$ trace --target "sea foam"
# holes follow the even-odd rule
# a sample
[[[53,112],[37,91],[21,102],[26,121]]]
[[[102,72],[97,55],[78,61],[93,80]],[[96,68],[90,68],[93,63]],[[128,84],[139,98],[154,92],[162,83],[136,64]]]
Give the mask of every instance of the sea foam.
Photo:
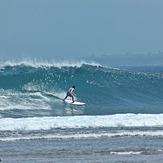
[[[16,118],[18,119],[12,118],[1,118],[0,121],[0,131],[5,131],[9,130],[11,131],[16,130],[14,131],[21,130],[43,130],[56,129],[61,128],[59,129],[76,128],[92,128],[113,127],[162,127],[163,125],[163,114],[118,114],[114,115],[94,116],[75,116],[55,117],[44,117],[24,118]]]

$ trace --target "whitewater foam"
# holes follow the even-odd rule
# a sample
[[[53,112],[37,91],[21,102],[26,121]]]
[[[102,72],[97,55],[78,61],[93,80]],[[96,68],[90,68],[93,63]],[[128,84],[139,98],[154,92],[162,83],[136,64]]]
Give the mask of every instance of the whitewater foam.
[[[150,114],[119,114],[115,115],[95,116],[75,116],[55,117],[44,117],[24,118],[16,118],[18,119],[10,118],[1,118],[0,121],[1,126],[0,127],[0,131],[4,131],[11,130],[11,131],[16,130],[46,130],[58,128],[64,129],[69,128],[92,128],[113,127],[162,127],[163,125],[163,114],[156,114],[158,115]]]
[[[9,141],[26,140],[30,140],[47,139],[96,139],[103,138],[126,137],[146,137],[144,136],[151,137],[163,137],[163,131],[130,131],[126,131],[124,130],[120,131],[120,130],[116,133],[110,133],[106,131],[108,133],[84,133],[84,131],[81,135],[81,133],[76,133],[72,134],[68,133],[64,134],[51,134],[36,136],[30,136],[32,135],[26,136],[21,136],[20,133],[17,137],[17,135],[13,135],[9,137],[4,137],[0,138],[0,141]]]
[[[109,153],[112,155],[135,155],[143,153],[145,151],[134,151],[120,152],[113,151]]]
[[[18,109],[23,110],[36,109],[34,110],[43,109],[50,109],[50,106],[48,105],[47,104],[49,100],[50,99],[45,96],[44,96],[39,92],[32,92],[24,93],[16,91],[8,90],[4,92],[3,93],[1,93],[5,95],[0,96],[0,110],[9,110]]]

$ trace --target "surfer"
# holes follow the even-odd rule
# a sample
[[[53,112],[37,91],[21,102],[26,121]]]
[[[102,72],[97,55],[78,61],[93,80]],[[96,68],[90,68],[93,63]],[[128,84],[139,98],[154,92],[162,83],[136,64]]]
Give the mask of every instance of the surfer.
[[[74,104],[74,96],[72,95],[78,96],[74,93],[73,92],[75,88],[75,86],[74,86],[68,90],[67,93],[66,97],[62,100],[64,101],[68,96],[71,97],[72,97],[72,100]]]

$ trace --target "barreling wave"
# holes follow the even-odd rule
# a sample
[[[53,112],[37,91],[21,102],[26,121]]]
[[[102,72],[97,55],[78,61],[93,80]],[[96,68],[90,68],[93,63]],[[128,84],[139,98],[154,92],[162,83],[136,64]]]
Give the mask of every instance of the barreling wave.
[[[127,71],[128,70],[113,69],[96,64],[90,64],[82,62],[74,64],[70,63],[58,64],[60,63],[48,63],[26,62],[15,63],[9,62],[0,66],[0,113],[1,117],[24,117],[45,116],[68,115],[99,115],[123,113],[162,113],[163,107],[162,103],[163,93],[163,77],[162,73],[150,73]],[[64,98],[67,90],[73,85],[76,85],[75,93],[79,96],[75,99],[86,103],[86,105],[81,107],[77,107],[65,104],[60,100]]]

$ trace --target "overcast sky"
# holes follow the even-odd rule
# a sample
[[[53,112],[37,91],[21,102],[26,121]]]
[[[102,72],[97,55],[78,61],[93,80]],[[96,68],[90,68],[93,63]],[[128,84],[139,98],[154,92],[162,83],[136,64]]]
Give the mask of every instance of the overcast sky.
[[[0,0],[0,56],[2,57],[7,56],[8,58],[21,57],[42,57],[59,58],[65,57],[72,58],[75,56],[85,56],[96,55],[94,56],[131,53],[154,53],[159,51],[163,51],[163,0]]]

